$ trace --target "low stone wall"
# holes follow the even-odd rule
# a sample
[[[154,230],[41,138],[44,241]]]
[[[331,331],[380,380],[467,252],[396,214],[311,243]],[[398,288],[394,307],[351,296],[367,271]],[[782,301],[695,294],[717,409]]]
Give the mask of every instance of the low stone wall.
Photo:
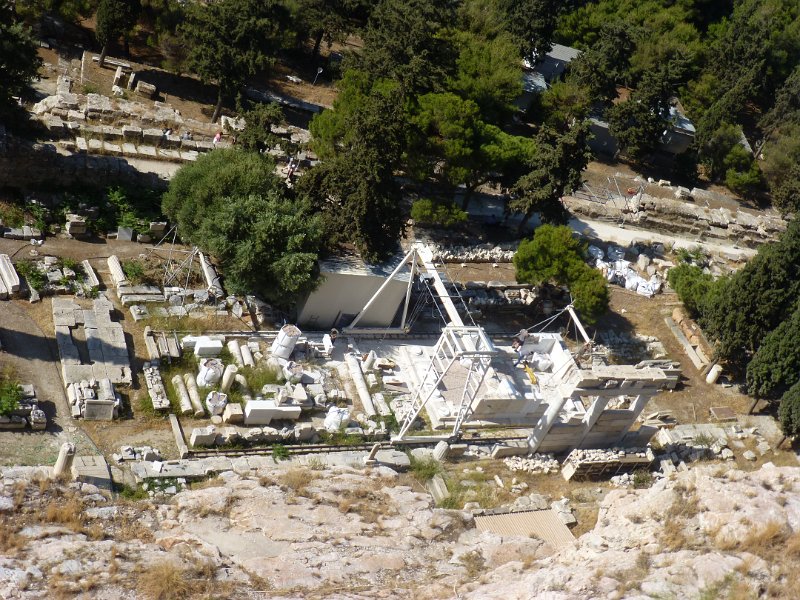
[[[0,125],[0,179],[7,187],[34,188],[46,185],[50,187],[75,184],[88,185],[104,189],[111,185],[123,184],[156,188],[165,188],[168,182],[154,173],[139,171],[124,157],[59,152],[54,145],[35,143],[7,134],[4,128]]]

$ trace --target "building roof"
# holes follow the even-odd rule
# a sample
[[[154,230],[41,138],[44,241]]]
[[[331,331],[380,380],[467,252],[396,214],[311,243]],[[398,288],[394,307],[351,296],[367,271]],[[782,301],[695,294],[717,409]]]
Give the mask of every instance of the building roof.
[[[558,44],[554,44],[551,50],[545,55],[554,59],[569,63],[580,55],[581,51],[575,48],[570,47]]]
[[[354,253],[350,253],[342,254],[338,256],[319,261],[320,269],[322,273],[332,273],[369,276],[388,277],[401,262],[406,254],[402,252],[398,252],[390,258],[382,263],[376,264],[368,264],[358,255]],[[404,281],[409,281],[409,270],[405,269],[400,271],[396,277],[397,280]]]
[[[542,540],[547,543],[556,550],[575,541],[575,537],[552,509],[547,509],[496,515],[475,516],[475,523],[478,531],[489,531],[502,536],[515,536],[528,537],[532,536]]]
[[[541,93],[547,90],[548,86],[546,81],[543,75],[537,71],[533,70],[523,70],[522,80],[524,92],[529,93]]]

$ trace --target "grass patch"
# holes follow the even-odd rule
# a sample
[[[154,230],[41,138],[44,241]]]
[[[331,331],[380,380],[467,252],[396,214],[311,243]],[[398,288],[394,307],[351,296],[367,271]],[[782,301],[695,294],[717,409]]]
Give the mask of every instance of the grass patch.
[[[443,472],[442,464],[431,457],[422,459],[418,459],[411,454],[409,454],[410,462],[410,470],[414,477],[422,483],[425,483],[437,475]]]
[[[308,485],[320,476],[317,473],[305,468],[291,468],[278,477],[279,483],[284,487],[298,495],[305,496],[308,494]]]
[[[272,456],[275,463],[279,462],[281,460],[288,460],[290,456],[289,450],[284,445],[280,444],[274,444],[272,447]]]
[[[255,394],[259,394],[265,385],[278,384],[283,383],[284,380],[281,374],[270,368],[264,365],[254,367],[240,367],[238,372],[244,376],[251,391]]]
[[[34,262],[26,260],[16,262],[15,267],[19,273],[21,275],[25,278],[29,286],[39,292],[44,288],[48,280],[46,274],[39,270],[36,266]]]
[[[121,498],[130,501],[137,501],[147,499],[149,496],[146,490],[145,490],[140,486],[133,487],[123,484],[115,484],[115,489]]]
[[[200,591],[198,582],[194,581],[196,574],[184,567],[179,566],[175,562],[167,560],[157,562],[146,569],[138,578],[138,591],[151,600],[180,600],[187,598]]]

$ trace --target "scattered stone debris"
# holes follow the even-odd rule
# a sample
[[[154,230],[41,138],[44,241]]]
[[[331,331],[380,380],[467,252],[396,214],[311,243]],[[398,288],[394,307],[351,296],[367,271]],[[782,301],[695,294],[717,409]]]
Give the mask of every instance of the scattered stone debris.
[[[527,457],[515,456],[503,459],[504,464],[512,471],[522,471],[534,474],[545,474],[557,472],[560,468],[560,464],[552,454],[541,454],[537,453]]]

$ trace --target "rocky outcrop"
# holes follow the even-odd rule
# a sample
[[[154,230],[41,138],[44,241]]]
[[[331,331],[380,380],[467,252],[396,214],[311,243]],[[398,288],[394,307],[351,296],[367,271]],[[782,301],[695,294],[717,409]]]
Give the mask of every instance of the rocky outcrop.
[[[0,501],[0,598],[43,598],[78,592],[93,598],[153,598],[167,585],[188,597],[247,597],[252,590],[268,591],[268,597],[383,598],[547,598],[562,599],[671,597],[756,597],[767,592],[773,597],[791,597],[800,559],[799,468],[767,465],[752,473],[711,464],[665,478],[646,490],[614,489],[601,501],[596,527],[554,554],[545,543],[526,537],[502,537],[474,529],[470,512],[433,509],[429,496],[401,483],[394,472],[383,467],[364,472],[342,466],[324,471],[279,465],[242,474],[227,472],[195,489],[178,492],[168,503],[111,501],[92,485],[50,481],[48,468],[3,468]]]
[[[492,572],[479,584],[471,584],[461,598],[551,598],[561,600],[599,598],[646,598],[759,597],[769,589],[771,597],[794,597],[797,568],[800,563],[800,504],[795,491],[800,483],[800,469],[793,467],[776,467],[768,464],[758,471],[746,473],[720,465],[699,467],[661,480],[647,490],[613,490],[601,502],[597,524],[593,530],[580,537],[575,548],[568,548],[527,568],[520,562],[511,562]]]

